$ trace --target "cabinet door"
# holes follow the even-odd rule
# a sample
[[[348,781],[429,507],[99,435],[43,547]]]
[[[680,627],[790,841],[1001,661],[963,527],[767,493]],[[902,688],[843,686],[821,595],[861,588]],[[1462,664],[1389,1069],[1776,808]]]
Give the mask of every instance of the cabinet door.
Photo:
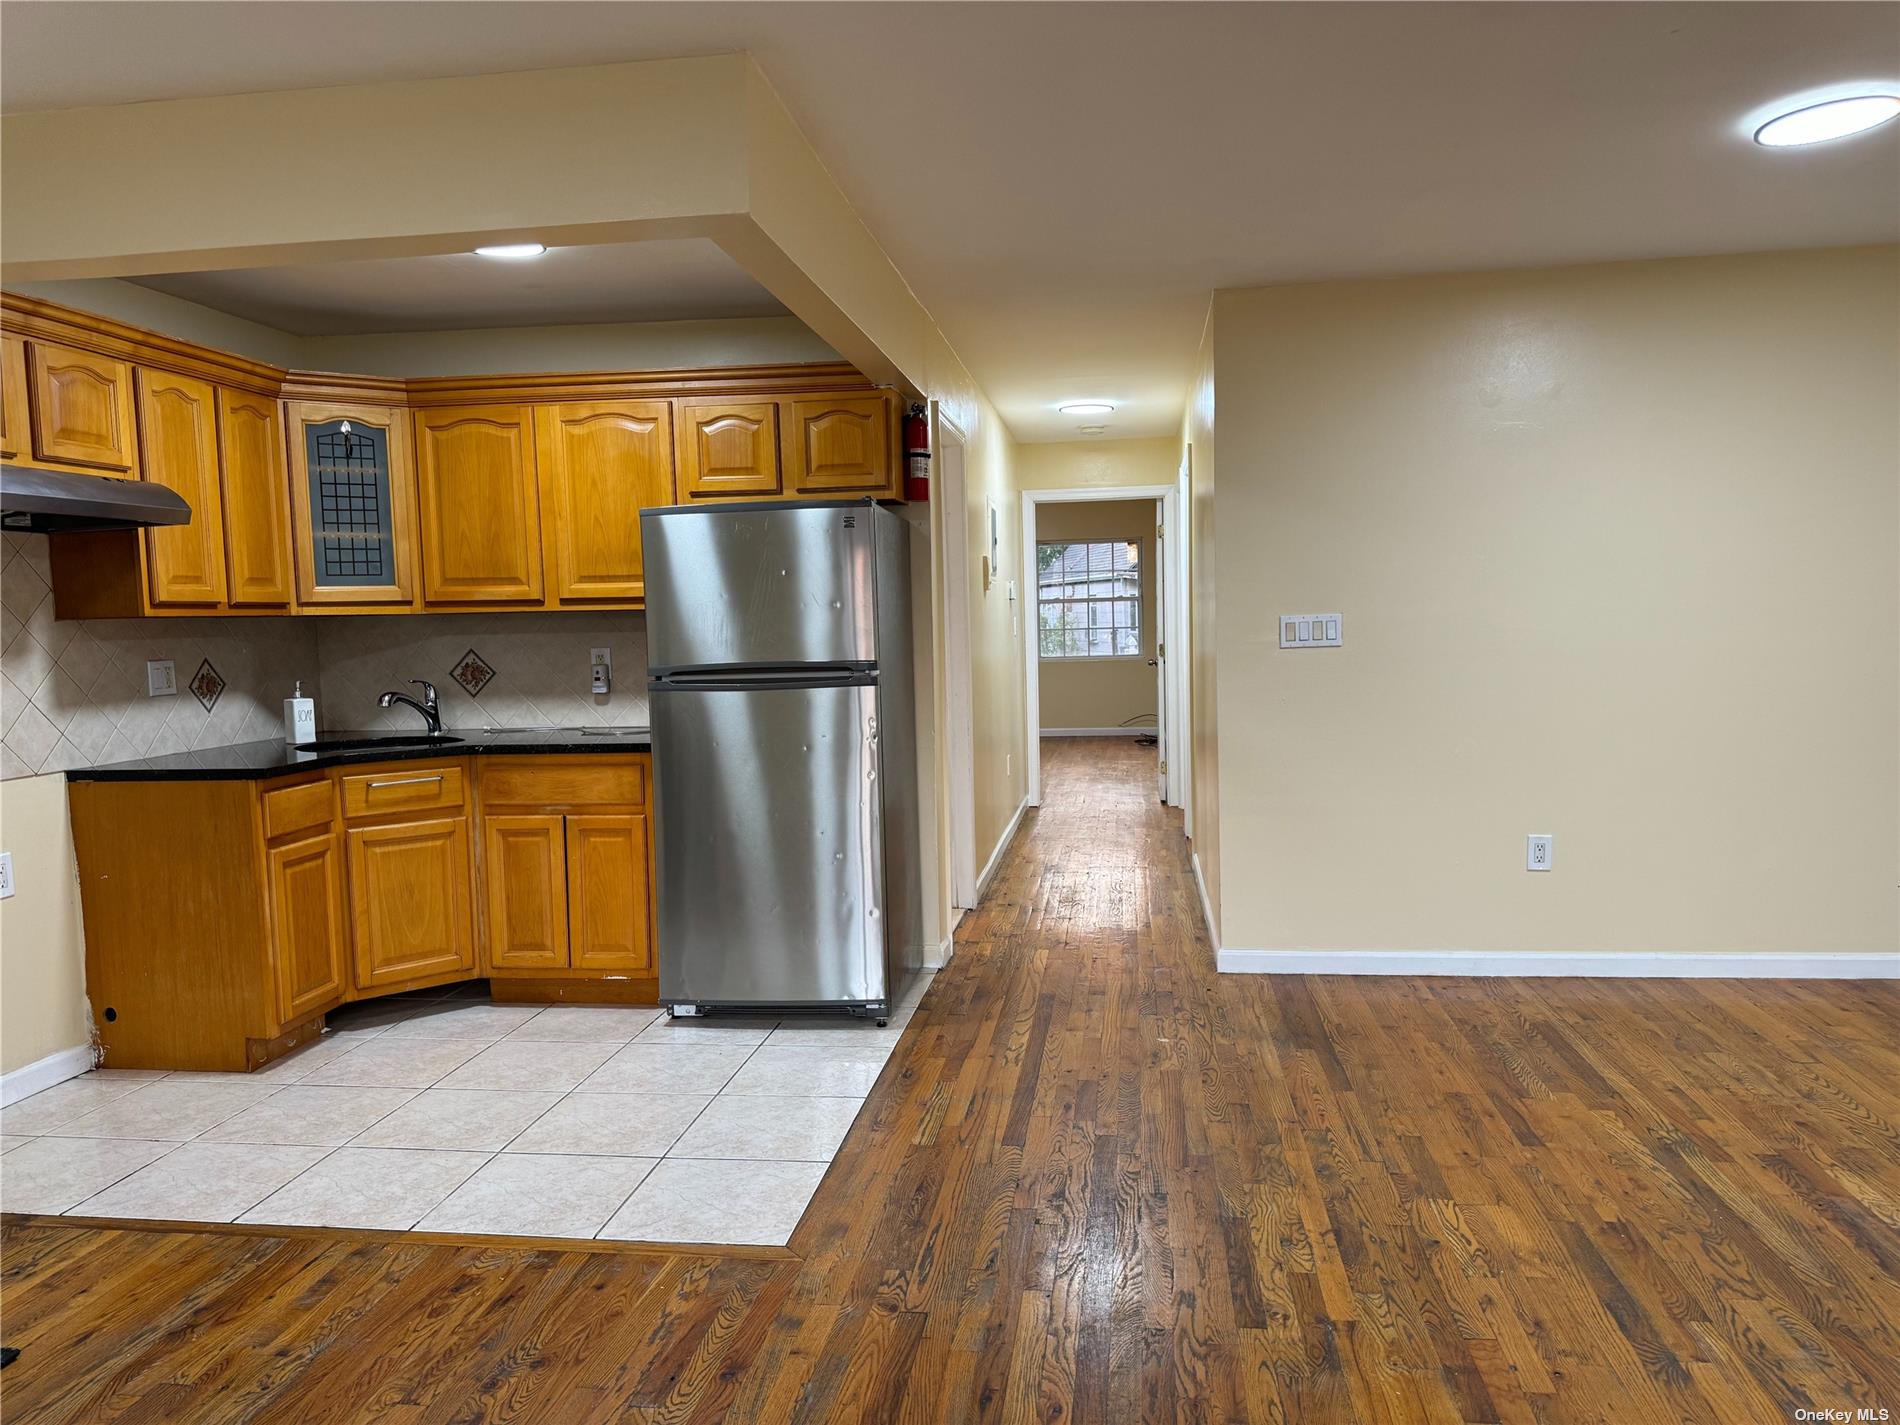
[[[140,368],[136,377],[143,479],[175,490],[192,509],[187,524],[145,530],[148,596],[154,606],[222,603],[225,596],[223,530],[218,463],[215,388],[203,380]]]
[[[635,600],[645,597],[638,512],[645,507],[672,503],[674,450],[670,410],[665,402],[568,403],[537,408],[535,416],[546,572],[558,601]]]
[[[413,605],[414,531],[413,509],[414,479],[410,455],[410,426],[406,410],[297,401],[284,408],[289,431],[290,501],[298,603],[327,605]]]
[[[429,603],[541,601],[543,584],[540,521],[530,410],[525,407],[480,407],[415,412],[417,482],[424,599]]]
[[[682,490],[689,499],[778,496],[783,490],[780,461],[779,408],[775,402],[739,403],[708,401],[682,401],[679,406],[679,467]]]
[[[559,815],[508,815],[483,818],[488,964],[496,968],[565,968],[568,964],[568,898],[563,818]]]
[[[24,456],[30,447],[25,344],[20,338],[0,337],[0,458],[11,460]]]
[[[573,968],[626,971],[650,970],[653,964],[650,918],[650,883],[646,816],[640,814],[569,816],[566,820],[570,956]]]
[[[893,461],[889,401],[878,395],[799,399],[791,403],[788,463],[796,492],[813,495],[891,493]]]
[[[228,602],[235,606],[286,606],[293,598],[287,477],[277,402],[270,397],[220,387],[217,394]]]
[[[131,365],[126,362],[57,345],[33,342],[28,347],[34,455],[42,461],[85,467],[104,473],[126,474],[135,468],[137,454]]]
[[[471,867],[466,816],[352,828],[346,833],[357,988],[369,989],[463,973],[473,975],[475,962],[471,907]]]
[[[345,954],[348,932],[344,896],[344,872],[336,834],[326,828],[320,835],[269,848],[266,853],[270,899],[270,920],[279,1025],[287,1025],[338,1003],[346,988]]]

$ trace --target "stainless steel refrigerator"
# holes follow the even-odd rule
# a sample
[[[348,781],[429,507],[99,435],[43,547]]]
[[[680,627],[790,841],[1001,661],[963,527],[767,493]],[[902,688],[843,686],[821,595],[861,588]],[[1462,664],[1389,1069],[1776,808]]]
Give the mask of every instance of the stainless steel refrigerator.
[[[871,500],[655,508],[642,511],[654,790],[661,1002],[675,1015],[758,1010],[830,1010],[885,1017],[923,961],[908,525]]]

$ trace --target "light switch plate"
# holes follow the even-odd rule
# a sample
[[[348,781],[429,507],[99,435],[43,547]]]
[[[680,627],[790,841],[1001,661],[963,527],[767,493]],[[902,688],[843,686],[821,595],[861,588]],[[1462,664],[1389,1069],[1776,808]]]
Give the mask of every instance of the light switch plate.
[[[148,697],[174,696],[177,692],[174,661],[169,659],[162,660],[147,660]]]
[[[11,898],[15,893],[15,887],[11,852],[0,852],[0,899]]]
[[[1343,647],[1343,619],[1341,614],[1334,612],[1313,614],[1284,614],[1279,616],[1280,636],[1280,648]]]

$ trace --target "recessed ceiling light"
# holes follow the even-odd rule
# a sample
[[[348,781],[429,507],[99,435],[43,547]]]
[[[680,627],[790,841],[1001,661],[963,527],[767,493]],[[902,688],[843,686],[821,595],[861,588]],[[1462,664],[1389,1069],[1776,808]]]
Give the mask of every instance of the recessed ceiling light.
[[[548,251],[543,244],[536,242],[478,246],[474,251],[475,255],[496,259],[517,260],[539,257]]]
[[[1758,144],[1771,147],[1801,146],[1834,140],[1874,128],[1900,116],[1900,96],[1889,94],[1864,94],[1831,100],[1796,109],[1773,118],[1756,129],[1753,136]]]
[[[1112,403],[1100,401],[1088,401],[1062,405],[1059,409],[1061,413],[1073,416],[1095,416],[1108,415],[1114,411],[1115,407]]]

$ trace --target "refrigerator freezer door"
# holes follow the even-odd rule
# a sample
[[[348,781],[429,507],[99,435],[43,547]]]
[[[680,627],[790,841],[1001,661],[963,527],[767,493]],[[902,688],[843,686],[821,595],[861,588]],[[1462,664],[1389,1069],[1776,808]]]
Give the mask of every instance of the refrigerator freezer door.
[[[876,1003],[887,998],[884,947],[875,686],[702,690],[655,687],[651,701],[655,779],[662,1002],[705,1005]]]
[[[873,538],[874,507],[866,505],[661,509],[643,512],[641,532],[646,579],[648,666],[653,674],[686,667],[864,663],[875,661]]]

